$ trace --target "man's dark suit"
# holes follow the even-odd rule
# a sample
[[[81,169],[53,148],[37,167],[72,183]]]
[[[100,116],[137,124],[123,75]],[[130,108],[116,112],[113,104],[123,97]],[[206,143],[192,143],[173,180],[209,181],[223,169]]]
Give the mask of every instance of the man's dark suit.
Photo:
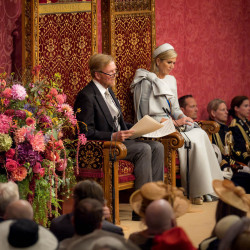
[[[55,218],[52,220],[50,228],[50,231],[57,237],[58,241],[61,241],[67,238],[69,238],[73,237],[74,233],[74,229],[73,225],[71,221],[72,215],[72,213],[68,213],[70,214],[65,214]],[[122,228],[115,225],[105,220],[102,223],[102,228],[103,230],[122,235],[124,235],[123,230]]]
[[[87,133],[85,127],[85,126],[80,123],[79,124],[81,132],[86,132],[86,136],[88,139],[101,140],[111,140],[112,133],[117,131],[114,124],[114,120],[102,95],[92,80],[88,85],[79,92],[75,101],[74,110],[76,113],[76,117],[79,122],[84,122],[87,126]],[[125,159],[134,163],[135,167],[134,173],[136,178],[135,183],[135,188],[138,189],[145,183],[153,181],[163,180],[164,172],[164,149],[162,144],[158,142],[152,141],[128,140],[123,141],[127,148],[127,155]],[[127,130],[133,125],[124,122],[119,103],[111,89],[108,89],[114,101],[120,112],[119,122],[120,124],[121,130]],[[77,112],[80,107],[80,112]]]

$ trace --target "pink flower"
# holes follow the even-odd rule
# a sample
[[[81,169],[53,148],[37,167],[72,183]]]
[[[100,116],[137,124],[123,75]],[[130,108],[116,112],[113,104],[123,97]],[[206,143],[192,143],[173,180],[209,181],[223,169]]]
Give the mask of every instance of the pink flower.
[[[30,140],[30,144],[31,144],[34,151],[44,152],[45,150],[45,144],[44,137],[42,131],[40,131]]]
[[[66,100],[65,95],[60,94],[56,96],[56,100],[59,105],[62,105]]]
[[[41,168],[39,174],[40,177],[37,179],[43,178],[45,173],[45,168]]]
[[[79,134],[78,138],[79,138],[81,145],[85,145],[87,142],[87,137],[86,139],[85,134]]]
[[[14,160],[10,159],[7,159],[6,163],[6,167],[7,171],[11,172],[17,169],[19,165],[19,163]]]
[[[6,82],[3,78],[2,81],[0,78],[0,86],[1,88],[5,88],[6,84]]]
[[[3,114],[1,114],[0,117],[0,133],[6,134],[8,133],[10,128],[12,124],[12,118],[7,116]]]
[[[36,124],[36,121],[33,119],[29,117],[26,119],[26,125],[31,126]]]
[[[26,112],[22,110],[16,110],[15,112],[15,116],[23,120],[26,118]]]
[[[12,173],[11,175],[11,179],[14,181],[21,181],[25,179],[27,175],[27,169],[24,167],[23,166],[16,168]]]
[[[25,89],[22,85],[18,84],[16,84],[12,86],[12,95],[13,99],[18,100],[24,100],[26,98],[27,94]]]
[[[63,104],[58,107],[58,111],[61,112],[65,113],[66,116],[73,115],[74,114],[73,110],[71,106],[67,104]]]
[[[67,165],[67,160],[61,159],[60,159],[57,164],[56,169],[59,171],[64,171],[66,169]]]
[[[19,129],[15,132],[15,141],[17,144],[21,143],[25,141],[25,137],[27,132],[27,129],[24,127],[23,127]]]
[[[57,96],[58,95],[58,91],[54,88],[51,88],[50,90],[50,94],[53,96]]]
[[[38,174],[39,173],[41,172],[41,164],[39,162],[35,162],[37,163],[33,166],[33,172]]]
[[[7,88],[2,92],[2,96],[9,99],[12,97],[12,89],[11,88]]]
[[[12,148],[10,149],[6,152],[6,158],[9,159],[13,159],[15,154],[15,149]]]

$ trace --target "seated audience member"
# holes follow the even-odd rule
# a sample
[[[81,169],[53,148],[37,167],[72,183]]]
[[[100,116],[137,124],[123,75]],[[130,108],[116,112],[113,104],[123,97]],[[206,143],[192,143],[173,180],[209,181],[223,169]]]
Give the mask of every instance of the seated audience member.
[[[139,248],[130,241],[125,239],[123,236],[109,232],[102,230],[95,230],[94,232],[84,236],[77,240],[68,247],[67,250],[84,250],[82,249],[91,250],[139,250]]]
[[[223,223],[218,224],[215,229],[215,233],[218,238],[220,241],[218,250],[230,249],[234,250],[249,250],[250,248],[250,218],[244,217],[239,219],[235,222],[230,225],[230,221],[223,221]]]
[[[233,215],[241,217],[245,217],[250,210],[250,199],[243,188],[239,186],[235,186],[233,182],[229,180],[226,179],[222,181],[218,180],[214,180],[213,182],[213,186],[215,191],[219,198],[219,199],[216,210],[215,218],[217,223],[223,218],[229,215]],[[211,249],[218,249],[216,248],[218,245],[218,241],[214,241],[215,233],[215,228],[212,233],[211,237],[203,241],[200,245],[200,249],[205,249],[207,248],[202,248],[203,244],[207,247],[208,243],[211,245]]]
[[[133,94],[135,114],[136,119],[140,120],[143,116],[148,115],[159,122],[163,122],[172,118],[174,125],[178,128],[182,127],[184,131],[181,133],[185,140],[185,144],[180,148],[178,148],[178,157],[180,162],[181,184],[186,190],[193,204],[202,205],[203,201],[211,202],[218,199],[213,193],[212,182],[215,179],[223,179],[223,175],[214,152],[212,145],[206,132],[198,127],[192,118],[185,116],[180,108],[178,100],[177,87],[176,78],[169,73],[174,69],[177,58],[177,54],[172,45],[166,43],[156,48],[153,54],[153,58],[150,72],[144,69],[138,69],[130,86]],[[187,180],[187,166],[189,166],[189,177]],[[187,152],[189,155],[189,160],[187,163]]]
[[[11,181],[10,182],[4,183],[0,183],[0,222],[4,220],[3,217],[6,211],[7,206],[12,202],[18,200],[19,198],[19,193],[17,184]]]
[[[170,185],[168,185],[160,181],[156,182],[150,182],[145,184],[138,190],[137,190],[131,195],[130,200],[130,204],[132,208],[141,218],[145,218],[145,212],[148,205],[152,202],[157,200],[164,199],[169,202],[173,209],[176,217],[178,217],[184,214],[189,210],[189,206],[190,206],[189,202],[186,198],[183,193],[183,189],[181,188],[174,187]]]
[[[97,182],[89,180],[85,180],[76,184],[74,188],[73,194],[74,202],[74,207],[76,207],[79,202],[84,199],[89,198],[95,199],[102,203],[103,207],[103,214],[106,218],[109,214],[109,210],[105,204],[103,191],[102,188]],[[72,223],[72,219],[73,213],[68,213],[70,214],[65,214],[53,219],[51,223],[51,225],[50,229],[55,235],[60,242],[64,239],[73,237],[74,233],[74,228]],[[109,222],[105,220],[103,220],[102,225],[102,229],[108,231],[122,235],[124,235],[123,232],[122,228],[116,226]]]
[[[139,232],[132,233],[129,237],[129,238],[133,243],[137,245],[142,249],[151,249],[155,235],[159,235],[163,233],[163,232],[172,228],[176,226],[176,220],[173,209],[169,203],[165,200],[163,199],[159,199],[161,200],[156,200],[151,202],[146,209],[144,221],[147,227],[148,228],[144,230]]]
[[[33,209],[31,205],[28,201],[24,200],[18,200],[11,202],[7,207],[6,211],[4,215],[4,219],[6,220],[11,219],[26,219],[33,220]]]
[[[184,250],[194,250],[196,249],[193,245],[189,238],[185,232],[181,227],[175,227],[171,229],[164,232],[160,235],[156,235],[154,239],[154,244],[152,248],[152,250],[162,250],[173,249]]]
[[[164,180],[164,147],[160,142],[152,141],[145,141],[137,139],[133,140],[128,138],[133,135],[134,131],[128,130],[133,126],[124,121],[120,105],[111,88],[115,86],[115,81],[118,71],[114,60],[110,55],[100,54],[95,54],[90,58],[89,67],[91,73],[92,79],[89,84],[78,93],[74,106],[74,110],[82,133],[85,132],[88,139],[99,140],[107,140],[120,141],[124,143],[127,149],[127,156],[123,159],[130,161],[134,164],[135,185],[135,189],[139,188],[145,183],[152,181]],[[85,126],[81,126],[82,122],[87,125],[87,132]]]
[[[230,129],[232,132],[234,140],[233,151],[233,155],[235,159],[236,160],[246,165],[244,170],[250,172],[249,168],[250,160],[250,123],[248,119],[250,112],[249,100],[248,97],[244,96],[237,96],[232,99],[231,103],[231,107],[228,113],[232,116],[233,120],[232,120],[230,125]]]
[[[74,242],[81,237],[88,234],[93,232],[94,230],[99,229],[101,228],[103,213],[103,206],[99,201],[94,199],[87,198],[82,200],[78,203],[74,209],[73,215],[72,218],[72,222],[74,226],[75,232],[74,236],[72,238],[68,238],[61,241],[59,246],[59,250],[65,250]]]
[[[202,250],[215,250],[219,249],[223,250],[225,249],[246,250],[250,249],[250,218],[245,217],[241,217],[234,215],[230,215],[221,219],[216,225],[214,231],[214,237],[205,240],[200,244],[199,249]]]
[[[48,230],[31,220],[25,219],[19,219],[15,221],[11,220],[3,221],[0,225],[0,249],[6,250],[9,249],[23,249],[36,250],[40,249],[51,250],[58,250],[58,242],[55,236]]]
[[[250,193],[250,184],[249,186],[250,178],[250,173],[244,173],[245,168],[238,163],[233,160],[232,157],[233,140],[232,133],[229,128],[226,124],[228,119],[228,113],[226,104],[223,100],[219,99],[215,99],[210,101],[207,107],[207,109],[210,119],[215,121],[220,124],[220,128],[219,132],[212,135],[212,142],[219,147],[222,156],[222,160],[220,164],[224,174],[225,178],[231,179],[231,172],[232,174],[231,168],[234,174],[233,173],[232,181],[237,185],[241,186],[245,189],[247,193]]]
[[[188,117],[193,118],[191,119],[196,120],[197,118],[198,109],[196,101],[192,95],[186,95],[184,96],[183,96],[178,99],[180,107],[180,108],[184,114],[185,115]]]

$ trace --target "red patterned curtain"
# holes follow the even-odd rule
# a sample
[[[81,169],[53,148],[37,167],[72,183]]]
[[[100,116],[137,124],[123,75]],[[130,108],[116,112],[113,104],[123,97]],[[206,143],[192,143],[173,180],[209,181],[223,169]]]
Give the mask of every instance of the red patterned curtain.
[[[91,52],[91,12],[83,12],[79,13],[72,13],[54,14],[40,15],[39,22],[39,58],[42,69],[41,73],[49,78],[49,79],[53,77],[56,72],[60,73],[62,77],[62,87],[68,98],[67,102],[71,105],[73,105],[76,95],[87,83],[91,79],[88,67],[88,63]]]
[[[139,14],[134,14],[136,15],[116,16],[115,21],[115,53],[116,63],[120,73],[117,79],[117,84],[116,86],[118,99],[119,99],[122,107],[124,116],[126,121],[134,122],[134,115],[133,100],[132,95],[129,88],[133,78],[135,71],[139,68],[150,69],[151,61],[151,15]]]
[[[21,67],[21,0],[12,1],[0,0],[0,72],[6,71],[8,73],[15,71],[20,71]]]

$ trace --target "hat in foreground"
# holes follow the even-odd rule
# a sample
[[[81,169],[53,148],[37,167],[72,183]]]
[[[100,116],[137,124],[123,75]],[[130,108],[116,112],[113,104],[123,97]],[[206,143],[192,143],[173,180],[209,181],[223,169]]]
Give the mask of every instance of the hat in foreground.
[[[56,238],[50,231],[31,220],[25,219],[20,219],[15,221],[11,220],[4,221],[0,223],[0,235],[1,249],[8,250],[21,249],[26,250],[24,249],[33,250],[56,250],[58,246],[58,242]]]
[[[214,180],[213,182],[213,186],[214,190],[221,200],[226,203],[236,208],[245,212],[249,212],[250,210],[250,198],[243,188],[239,186],[235,186],[233,182],[226,179],[224,180]]]
[[[132,208],[136,213],[142,217],[144,217],[146,208],[151,202],[155,200],[164,199],[168,201],[172,207],[174,211],[176,217],[178,217],[186,213],[189,209],[189,205],[190,205],[189,201],[185,197],[181,188],[174,187],[170,185],[166,185],[166,184],[160,181],[156,182],[151,182],[144,184],[141,188],[137,190],[131,195],[130,200],[130,204]]]

